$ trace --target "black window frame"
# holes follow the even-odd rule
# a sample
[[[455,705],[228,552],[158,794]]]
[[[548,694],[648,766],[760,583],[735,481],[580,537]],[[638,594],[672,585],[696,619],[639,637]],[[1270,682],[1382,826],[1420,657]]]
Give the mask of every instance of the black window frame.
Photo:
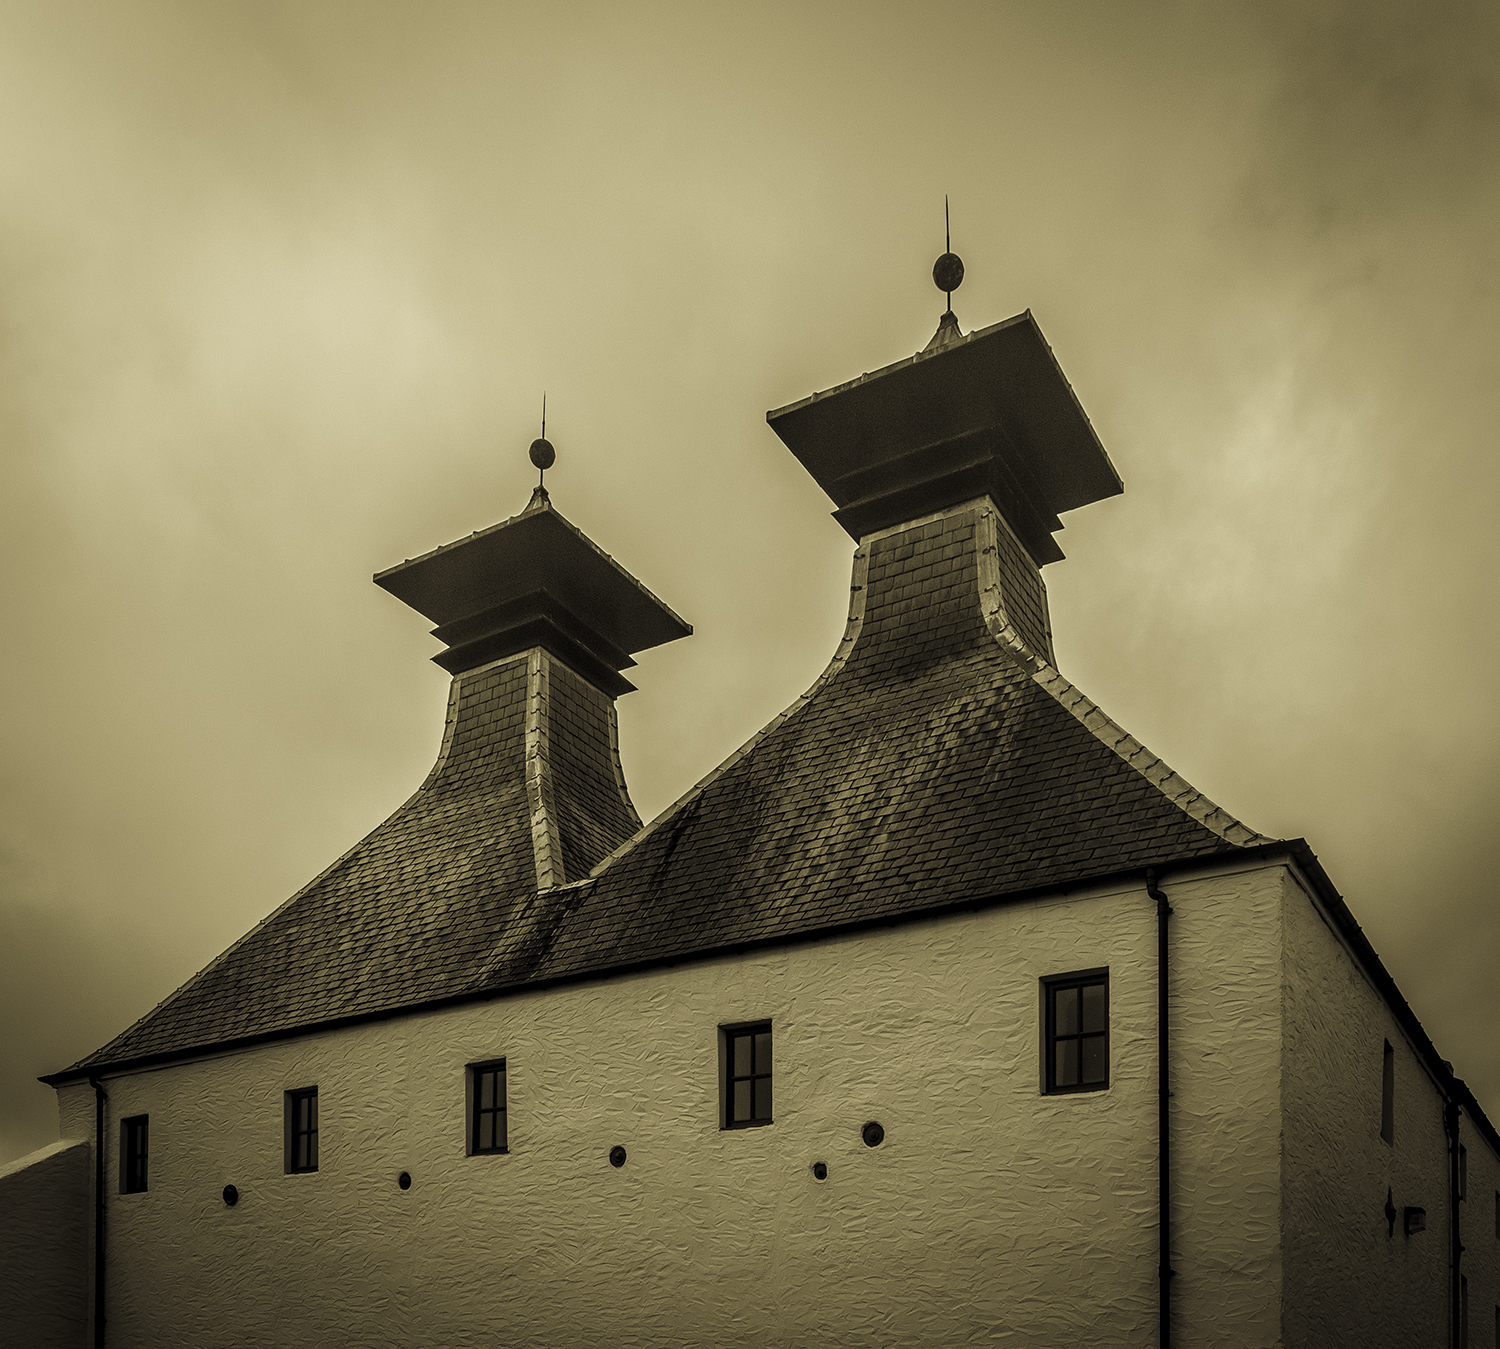
[[[285,1091],[284,1156],[285,1174],[314,1174],[319,1170],[320,1156],[320,1119],[319,1090],[316,1086]],[[305,1122],[299,1117],[299,1107],[305,1102],[310,1103],[310,1119]]]
[[[143,1193],[149,1189],[149,1115],[143,1114],[120,1119],[120,1194]]]
[[[720,1057],[721,1061],[720,1126],[725,1131],[769,1126],[774,1123],[774,1038],[769,1038],[765,1048],[767,1062],[761,1072],[755,1036],[773,1037],[773,1022],[768,1019],[719,1026]],[[740,1082],[749,1082],[751,1119],[735,1119],[735,1087]],[[736,1072],[736,1043],[748,1039],[750,1046],[750,1071],[745,1073]],[[765,1091],[770,1098],[765,1117],[755,1116],[759,1093],[756,1083],[765,1082]]]
[[[1111,1078],[1110,1009],[1110,983],[1108,966],[1046,976],[1040,980],[1041,1014],[1041,1075],[1042,1093],[1046,1095],[1074,1095],[1109,1090]],[[1058,1034],[1056,1027],[1057,996],[1059,992],[1102,985],[1104,992],[1104,1025],[1102,1031],[1083,1031],[1081,1021],[1077,1033]],[[1082,1041],[1103,1039],[1104,1076],[1100,1081],[1061,1083],[1057,1081],[1057,1043],[1070,1038]],[[1078,1056],[1080,1076],[1082,1071],[1082,1053]]]
[[[467,1064],[466,1155],[473,1156],[504,1155],[508,1153],[508,1080],[507,1058],[501,1058]],[[480,1146],[483,1119],[487,1114],[493,1123],[498,1121],[499,1145]],[[483,1106],[483,1088],[485,1075],[494,1074],[498,1090],[499,1105]]]

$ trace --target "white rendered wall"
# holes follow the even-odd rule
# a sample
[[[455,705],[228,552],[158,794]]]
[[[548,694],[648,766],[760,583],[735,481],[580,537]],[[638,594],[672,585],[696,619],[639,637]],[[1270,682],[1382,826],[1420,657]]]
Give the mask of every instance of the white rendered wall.
[[[1469,1301],[1469,1344],[1472,1349],[1500,1349],[1500,1158],[1465,1116],[1460,1135],[1468,1154],[1468,1181],[1465,1200],[1460,1205],[1461,1238],[1464,1248],[1461,1268],[1467,1277]]]
[[[75,1139],[58,1142],[0,1168],[0,1345],[29,1349],[82,1349],[88,1334],[88,1261],[92,1152],[87,1142]]]
[[[1253,1349],[1280,1345],[1280,978],[1275,955],[1280,939],[1280,866],[1263,866],[1192,883],[1162,882],[1171,904],[1171,1073],[1174,1192],[1173,1292],[1174,1342],[1185,1346],[1232,1345]]]
[[[110,1197],[109,1316],[111,1349],[242,1346],[862,1345],[1148,1346],[1156,1342],[1155,907],[1139,889],[988,910],[811,945],[563,987],[111,1079],[110,1170],[119,1117],[150,1114],[150,1191]],[[1279,1343],[1277,1129],[1279,1002],[1260,986],[1277,978],[1278,868],[1171,884],[1180,1022],[1177,1091],[1179,1335],[1196,1348],[1250,1349]],[[1039,978],[1100,965],[1111,971],[1111,1087],[1105,1092],[1046,1098],[1039,1083]],[[730,1133],[718,1129],[717,1026],[762,1017],[775,1023],[775,1125]],[[509,1064],[510,1156],[464,1156],[464,1064],[504,1054]],[[283,1175],[283,1091],[316,1083],[321,1092],[321,1171]],[[864,1148],[858,1130],[873,1118],[887,1129],[882,1147]],[[606,1162],[616,1143],[630,1153],[621,1171]],[[219,1197],[228,1182],[243,1196],[232,1210]]]
[[[1449,1345],[1449,1176],[1442,1096],[1380,997],[1291,872],[1287,872],[1283,900],[1285,1040],[1282,1092],[1286,1109],[1283,1207],[1285,1215],[1285,1341],[1288,1349],[1330,1349],[1376,1345],[1439,1346]],[[1469,1158],[1469,1199],[1462,1205],[1471,1309],[1471,1347],[1493,1347],[1497,1264],[1493,1201],[1495,1158],[1467,1120],[1462,1131]],[[1390,1144],[1381,1137],[1383,1045],[1394,1046],[1394,1134]],[[1384,1208],[1388,1192],[1401,1215],[1408,1205],[1426,1209],[1426,1231],[1407,1237],[1400,1215],[1390,1236]]]

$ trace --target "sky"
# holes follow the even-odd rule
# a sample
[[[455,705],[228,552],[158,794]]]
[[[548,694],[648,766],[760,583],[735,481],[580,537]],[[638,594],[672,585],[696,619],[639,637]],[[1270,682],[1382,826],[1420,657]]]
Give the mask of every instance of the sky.
[[[439,747],[447,685],[424,620],[370,583],[372,573],[520,511],[534,479],[526,454],[547,391],[552,503],[697,628],[694,637],[643,655],[619,708],[625,773],[642,816],[657,814],[817,678],[842,633],[852,546],[817,487],[764,424],[764,412],[912,354],[937,327],[945,192],[966,277],[953,302],[965,331],[1031,308],[1122,477],[1126,494],[1070,514],[1047,579],[1061,671],[1199,789],[1261,833],[1309,840],[1444,1056],[1500,1120],[1500,605],[1500,295],[1500,10],[1478,3],[1020,3],[651,5],[272,0],[3,1],[0,25],[0,1161],[56,1138],[54,1095],[34,1080],[99,1046],[155,1004],[397,807],[423,778]]]

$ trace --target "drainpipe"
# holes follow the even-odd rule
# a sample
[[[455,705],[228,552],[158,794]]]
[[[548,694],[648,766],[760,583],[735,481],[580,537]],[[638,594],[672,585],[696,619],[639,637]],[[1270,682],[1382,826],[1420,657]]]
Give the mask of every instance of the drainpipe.
[[[1171,1349],[1170,1282],[1175,1273],[1170,1264],[1171,1234],[1171,1184],[1169,1106],[1169,1022],[1168,1015],[1169,963],[1168,920],[1173,911],[1164,892],[1157,886],[1155,869],[1146,871],[1146,891],[1157,907],[1158,1127],[1159,1349]]]
[[[1461,1240],[1459,1185],[1459,1133],[1460,1115],[1458,1103],[1450,1099],[1445,1103],[1443,1114],[1444,1129],[1448,1139],[1449,1165],[1450,1278],[1450,1342],[1454,1349],[1460,1349],[1463,1343],[1463,1321],[1461,1258],[1464,1249]]]
[[[91,1075],[88,1079],[96,1094],[95,1161],[95,1209],[94,1268],[94,1349],[105,1349],[106,1210],[105,1203],[106,1169],[106,1144],[105,1135],[107,1095],[98,1079]]]

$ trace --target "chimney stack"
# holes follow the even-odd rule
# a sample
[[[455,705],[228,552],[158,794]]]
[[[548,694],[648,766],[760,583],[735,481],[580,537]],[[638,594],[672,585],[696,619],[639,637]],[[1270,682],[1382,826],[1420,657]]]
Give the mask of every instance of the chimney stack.
[[[538,486],[522,514],[375,575],[375,582],[437,624],[432,633],[447,645],[433,660],[454,675],[444,746],[437,766],[413,803],[472,816],[497,838],[529,832],[538,890],[576,881],[640,827],[620,768],[614,698],[635,688],[620,672],[635,665],[632,654],[690,634],[693,629],[554,509],[545,488]]]
[[[914,356],[767,414],[767,422],[835,503],[834,518],[859,542],[970,503],[992,505],[1006,528],[997,546],[1001,608],[1033,652],[1052,663],[1051,637],[1040,567],[1065,556],[1052,536],[1062,528],[1059,513],[1123,492],[1123,485],[1029,311],[979,331],[962,335],[950,308],[928,348]]]

